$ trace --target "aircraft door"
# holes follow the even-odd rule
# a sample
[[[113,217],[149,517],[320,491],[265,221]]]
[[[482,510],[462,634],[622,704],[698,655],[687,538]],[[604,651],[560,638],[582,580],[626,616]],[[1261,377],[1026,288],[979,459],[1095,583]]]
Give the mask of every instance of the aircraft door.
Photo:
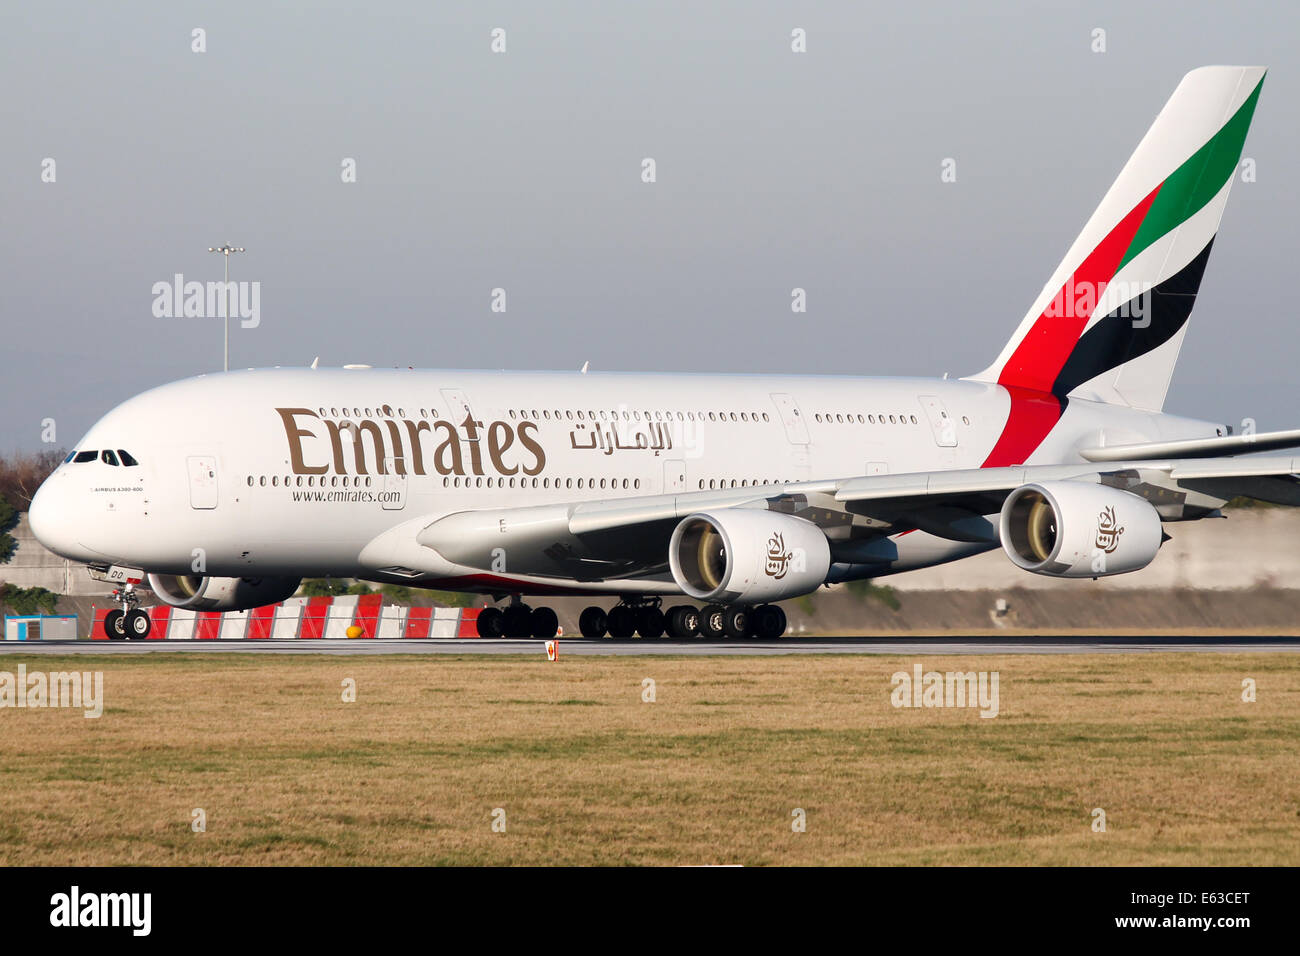
[[[771,393],[770,397],[776,407],[790,444],[788,473],[778,476],[785,480],[797,480],[806,479],[811,472],[810,451],[810,436],[805,418],[793,396],[787,393]]]
[[[771,397],[778,411],[779,416],[785,428],[787,437],[791,444],[802,445],[808,444],[810,440],[808,428],[800,410],[792,395],[785,393],[772,393]]]
[[[668,460],[663,463],[663,494],[677,494],[686,492],[686,471],[685,462],[681,460]]]
[[[384,510],[401,510],[405,507],[407,484],[407,477],[404,473],[398,474],[396,466],[400,463],[391,457],[384,459],[384,472],[382,486],[383,499],[381,503]]]
[[[197,510],[216,509],[218,502],[217,464],[215,456],[192,456],[187,459],[191,507]]]
[[[462,390],[454,388],[442,388],[441,392],[447,404],[448,420],[457,427],[462,427],[466,419],[472,414],[468,398]]]
[[[919,396],[919,400],[930,424],[936,445],[940,447],[956,447],[958,442],[955,424],[941,400],[935,396]]]

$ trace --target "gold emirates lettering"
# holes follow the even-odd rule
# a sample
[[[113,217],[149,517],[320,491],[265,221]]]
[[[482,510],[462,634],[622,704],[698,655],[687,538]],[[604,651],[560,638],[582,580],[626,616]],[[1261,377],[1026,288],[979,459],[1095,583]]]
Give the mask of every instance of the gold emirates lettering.
[[[485,466],[499,476],[538,475],[546,465],[546,454],[536,437],[537,423],[523,421],[516,427],[504,421],[478,422],[469,415],[458,427],[444,420],[418,422],[402,419],[338,421],[323,418],[308,408],[276,408],[285,429],[292,473],[300,475],[344,474],[386,474],[386,462],[391,459],[394,474],[425,476],[430,464],[437,475],[486,475]],[[315,419],[324,430],[312,431],[310,422],[300,423],[299,419]]]

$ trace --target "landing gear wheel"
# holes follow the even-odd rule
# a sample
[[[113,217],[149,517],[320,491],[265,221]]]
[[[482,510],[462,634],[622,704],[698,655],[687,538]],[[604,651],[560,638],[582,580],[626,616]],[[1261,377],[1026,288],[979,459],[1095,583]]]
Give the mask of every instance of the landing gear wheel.
[[[533,637],[539,639],[549,639],[554,638],[558,630],[558,618],[554,610],[548,607],[539,607],[532,610],[530,618],[531,622],[531,632]]]
[[[667,615],[667,628],[669,636],[679,639],[689,639],[695,637],[699,632],[701,624],[701,612],[692,605],[681,605],[671,608]]]
[[[579,620],[579,630],[583,637],[590,638],[603,638],[607,632],[608,624],[607,616],[604,610],[597,606],[589,606],[582,611]]]
[[[504,614],[499,608],[493,607],[483,608],[477,618],[476,625],[478,636],[482,638],[499,638],[503,636],[504,630]]]
[[[783,609],[776,605],[769,604],[758,607],[751,614],[751,625],[754,636],[761,640],[774,640],[784,635],[787,622],[786,615]]]
[[[657,607],[646,606],[635,609],[636,632],[644,639],[657,639],[663,636],[665,625],[664,615]]]
[[[103,627],[105,635],[111,640],[122,640],[127,638],[127,634],[124,621],[125,615],[121,609],[109,611],[104,620]]]
[[[699,631],[700,636],[709,640],[721,640],[725,635],[723,620],[727,609],[720,605],[707,605],[701,613],[701,621]]]
[[[636,629],[636,615],[632,608],[624,605],[615,606],[609,613],[607,620],[609,636],[618,639],[627,639],[632,637]]]
[[[123,622],[125,634],[128,639],[134,638],[143,639],[147,638],[151,630],[151,620],[146,611],[136,608],[126,614]]]
[[[749,608],[742,606],[731,606],[726,609],[722,616],[722,628],[727,638],[734,639],[743,639],[749,635]]]
[[[503,612],[503,627],[504,635],[509,638],[527,638],[531,636],[532,630],[531,623],[532,609],[523,603],[510,605]]]

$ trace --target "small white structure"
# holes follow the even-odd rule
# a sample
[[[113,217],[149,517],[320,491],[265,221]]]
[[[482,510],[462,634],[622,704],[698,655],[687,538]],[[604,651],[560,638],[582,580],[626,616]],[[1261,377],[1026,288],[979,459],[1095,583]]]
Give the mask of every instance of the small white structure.
[[[62,640],[76,640],[78,624],[76,615],[16,615],[4,617],[4,640],[9,641]]]

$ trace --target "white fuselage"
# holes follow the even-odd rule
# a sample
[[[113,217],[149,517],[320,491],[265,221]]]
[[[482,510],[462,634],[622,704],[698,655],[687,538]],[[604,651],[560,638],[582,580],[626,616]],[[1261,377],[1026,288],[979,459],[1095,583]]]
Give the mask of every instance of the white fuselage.
[[[1008,445],[1006,432],[1026,425],[1011,414],[1012,398],[1002,386],[958,380],[797,376],[341,369],[262,369],[201,376],[152,389],[118,406],[93,426],[74,451],[125,450],[138,465],[73,460],[60,466],[33,503],[33,525],[46,546],[71,559],[171,574],[361,577],[464,590],[595,593],[674,592],[670,576],[592,583],[514,580],[448,564],[416,578],[389,576],[378,539],[409,523],[411,532],[455,512],[686,493],[854,476],[978,468],[986,464],[1079,462],[1079,447],[1212,436],[1217,425],[1072,398],[1060,419],[1026,416],[1041,433]],[[916,534],[880,574],[904,571],[988,549]],[[990,461],[995,450],[1024,458],[1018,461]]]

